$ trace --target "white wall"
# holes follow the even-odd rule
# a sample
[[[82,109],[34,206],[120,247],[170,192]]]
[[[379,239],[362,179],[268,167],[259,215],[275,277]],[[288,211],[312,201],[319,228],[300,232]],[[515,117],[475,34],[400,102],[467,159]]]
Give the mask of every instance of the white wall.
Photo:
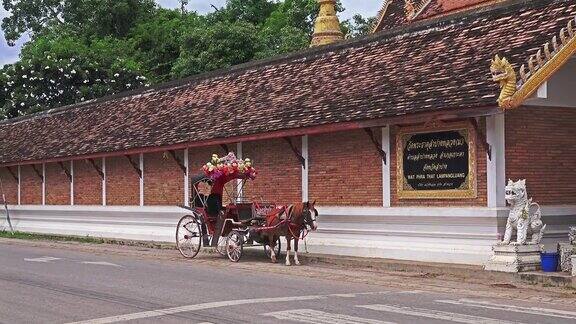
[[[490,256],[492,244],[502,235],[507,215],[507,208],[384,208],[320,207],[319,230],[309,236],[308,247],[310,252],[318,253],[435,262],[470,264],[483,264]],[[15,229],[21,231],[142,240],[174,242],[176,223],[187,212],[177,207],[115,207],[93,206],[24,206],[10,206],[12,221]],[[576,206],[543,207],[544,221],[548,224],[546,237],[547,249],[553,249],[557,241],[566,241],[568,224],[576,224]],[[0,227],[7,226],[0,221]]]

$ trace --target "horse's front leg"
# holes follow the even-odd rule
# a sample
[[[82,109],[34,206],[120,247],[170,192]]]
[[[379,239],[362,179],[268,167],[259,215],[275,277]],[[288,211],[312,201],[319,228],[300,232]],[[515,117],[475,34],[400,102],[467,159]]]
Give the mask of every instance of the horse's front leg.
[[[278,262],[277,261],[277,258],[275,252],[275,242],[274,237],[273,235],[269,235],[268,237],[270,252],[271,261],[274,263]]]
[[[298,257],[298,253],[299,239],[297,236],[295,239],[294,237],[294,261],[295,265],[299,266],[300,264]]]
[[[290,258],[291,244],[291,237],[287,235],[286,237],[287,247],[286,256],[286,260],[285,262],[286,266],[291,266]]]

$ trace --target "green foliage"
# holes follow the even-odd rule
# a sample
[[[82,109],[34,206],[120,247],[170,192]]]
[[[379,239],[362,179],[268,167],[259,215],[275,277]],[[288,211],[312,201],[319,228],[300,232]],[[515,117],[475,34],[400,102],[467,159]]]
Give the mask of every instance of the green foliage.
[[[153,0],[1,0],[9,15],[1,23],[7,42],[12,43],[27,32],[32,38],[23,48],[19,62],[0,69],[0,119],[9,118],[64,105],[72,104],[154,83],[163,82],[268,57],[300,50],[309,46],[318,9],[317,0],[228,0],[224,7],[204,16],[184,10],[187,0],[181,0],[181,8],[173,10],[158,8]],[[356,15],[352,20],[341,23],[349,38],[369,33],[371,20]],[[342,12],[343,8],[338,1],[338,10]]]
[[[173,74],[178,77],[183,77],[187,76],[243,63],[252,60],[258,47],[257,28],[253,25],[247,22],[240,21],[231,23],[225,22],[219,22],[213,25],[192,29],[182,37],[182,49],[181,54],[173,69]]]
[[[70,36],[63,36],[54,38],[40,37],[34,42],[27,45],[23,50],[20,61],[3,69],[0,78],[4,101],[0,101],[2,114],[7,118],[14,117],[56,107],[72,104],[139,87],[147,83],[147,79],[138,70],[138,64],[130,59],[122,57],[122,45],[118,40],[111,38],[99,39],[89,44]]]
[[[156,6],[154,0],[2,0],[3,8],[11,14],[3,19],[2,26],[7,42],[11,45],[26,32],[30,33],[33,39],[39,35],[54,32],[54,29],[63,26],[79,35],[103,37],[107,36],[124,37],[136,24],[152,17]]]
[[[147,21],[136,26],[132,31],[129,38],[129,50],[133,57],[133,59],[141,64],[143,71],[146,71],[151,77],[153,82],[161,82],[170,80],[173,77],[172,72],[174,65],[178,60],[181,54],[181,48],[183,36],[191,30],[204,28],[206,19],[194,13],[182,15],[180,11],[160,9],[154,17]]]
[[[349,38],[354,38],[364,36],[370,34],[375,23],[376,17],[366,18],[358,14],[352,17],[352,20],[347,20],[341,23],[344,34]]]

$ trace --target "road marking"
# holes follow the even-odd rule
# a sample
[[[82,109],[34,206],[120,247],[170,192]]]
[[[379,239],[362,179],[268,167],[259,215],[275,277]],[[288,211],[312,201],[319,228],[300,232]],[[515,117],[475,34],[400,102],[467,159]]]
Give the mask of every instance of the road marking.
[[[138,319],[158,317],[180,313],[225,307],[252,304],[274,303],[283,302],[304,301],[325,299],[330,297],[334,297],[339,294],[329,294],[327,295],[295,296],[291,297],[265,298],[237,300],[214,302],[191,305],[134,313],[100,318],[70,323],[68,324],[99,324],[114,323]],[[379,292],[358,293],[357,295],[379,295],[393,293],[389,291]]]
[[[33,258],[25,258],[24,261],[31,262],[35,262],[48,263],[52,261],[61,260],[61,258],[50,257],[48,256],[43,256],[45,257]]]
[[[461,323],[474,324],[512,324],[518,322],[512,322],[490,318],[442,311],[409,307],[393,306],[377,304],[378,305],[368,305],[356,306],[359,307],[379,311],[415,316]]]
[[[490,302],[486,301],[478,301],[467,299],[461,299],[456,301],[452,300],[436,300],[436,302],[455,305],[461,305],[465,306],[489,309],[494,310],[500,310],[516,312],[537,315],[562,318],[569,319],[576,319],[576,312],[566,311],[565,310],[549,309],[537,307],[527,307],[508,305],[503,305]]]
[[[395,324],[395,323],[357,317],[346,315],[329,313],[308,309],[297,309],[293,310],[283,311],[261,314],[261,315],[274,317],[279,320],[287,320],[305,323],[316,324],[333,324],[337,323],[358,324]]]
[[[101,261],[83,261],[82,264],[95,265],[110,266],[117,267],[121,267],[123,266],[112,263]]]

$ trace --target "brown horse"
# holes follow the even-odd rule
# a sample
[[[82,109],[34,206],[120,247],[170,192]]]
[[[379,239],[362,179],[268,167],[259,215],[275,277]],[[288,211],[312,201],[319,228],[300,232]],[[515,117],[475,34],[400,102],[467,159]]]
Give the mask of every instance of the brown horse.
[[[268,239],[271,255],[272,262],[277,262],[277,257],[274,251],[275,245],[279,237],[285,237],[287,244],[286,266],[291,266],[290,258],[291,242],[294,239],[294,264],[300,265],[298,258],[298,246],[300,237],[304,230],[317,230],[317,224],[316,220],[318,213],[314,206],[316,202],[304,202],[291,205],[286,208],[285,212],[279,215],[272,215],[267,218],[266,223],[266,227],[277,227],[273,230],[267,231],[266,235]],[[283,225],[277,226],[283,222]]]

